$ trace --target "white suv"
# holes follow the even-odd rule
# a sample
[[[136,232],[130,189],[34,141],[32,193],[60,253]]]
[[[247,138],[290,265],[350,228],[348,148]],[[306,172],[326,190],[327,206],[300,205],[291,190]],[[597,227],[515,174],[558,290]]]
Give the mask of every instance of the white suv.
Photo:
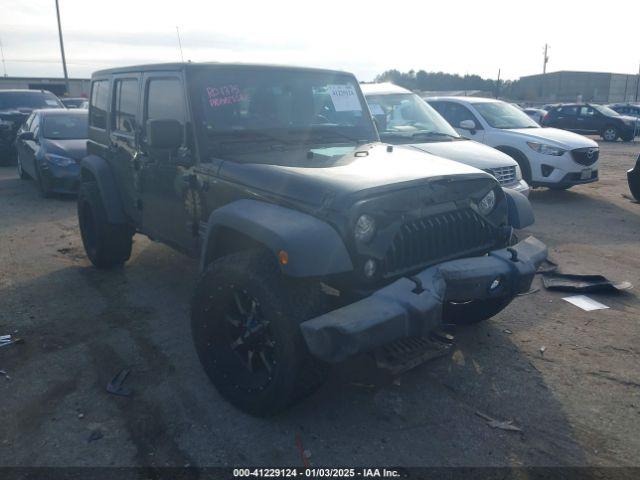
[[[521,111],[508,103],[493,99],[469,97],[431,97],[426,99],[458,132],[472,139],[493,147],[510,155],[519,163],[525,180],[532,186],[544,186],[553,189],[567,189],[574,185],[598,181],[598,164],[599,148],[596,142],[578,134],[553,128],[543,128]]]
[[[420,97],[408,90],[390,83],[379,83],[375,84],[360,84],[379,132],[381,141],[396,145],[405,145],[421,151],[469,165],[492,174],[503,187],[515,190],[525,195],[529,195],[529,185],[523,180],[519,166],[512,158],[497,150],[462,137],[432,108]]]

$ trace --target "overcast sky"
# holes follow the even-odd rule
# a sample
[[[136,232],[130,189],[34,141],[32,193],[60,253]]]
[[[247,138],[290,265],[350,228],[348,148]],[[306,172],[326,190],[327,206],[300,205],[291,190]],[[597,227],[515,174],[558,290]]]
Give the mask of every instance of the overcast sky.
[[[638,33],[640,0],[575,1],[571,0],[476,0],[369,2],[342,0],[307,1],[303,0],[181,0],[177,1],[117,0],[59,0],[70,77],[87,77],[96,69],[120,65],[181,60],[176,31],[179,25],[185,61],[231,61],[290,64],[337,68],[354,72],[360,80],[369,80],[386,69],[440,71],[463,74],[468,73],[495,78],[500,67],[503,80],[541,72],[544,43],[550,44],[548,70],[584,70],[636,73],[640,62],[640,37]],[[54,0],[0,0],[0,34],[8,76],[62,76],[57,32]]]

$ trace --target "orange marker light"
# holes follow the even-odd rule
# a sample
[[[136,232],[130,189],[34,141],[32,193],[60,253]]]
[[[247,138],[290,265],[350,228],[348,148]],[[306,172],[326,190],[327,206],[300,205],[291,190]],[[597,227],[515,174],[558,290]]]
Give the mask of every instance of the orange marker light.
[[[279,261],[281,265],[287,265],[289,261],[288,254],[286,251],[282,250],[278,252],[278,255]]]

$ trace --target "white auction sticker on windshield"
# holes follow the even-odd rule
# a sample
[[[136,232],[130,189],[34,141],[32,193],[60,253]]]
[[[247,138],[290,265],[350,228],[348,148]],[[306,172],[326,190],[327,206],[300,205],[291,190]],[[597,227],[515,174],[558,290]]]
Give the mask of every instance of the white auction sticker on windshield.
[[[345,111],[361,111],[362,109],[357,93],[353,85],[347,84],[340,85],[336,84],[337,85],[328,85],[328,90],[330,95],[336,112]]]
[[[48,105],[53,106],[58,106],[58,102],[54,100],[49,99],[45,99],[45,103]]]

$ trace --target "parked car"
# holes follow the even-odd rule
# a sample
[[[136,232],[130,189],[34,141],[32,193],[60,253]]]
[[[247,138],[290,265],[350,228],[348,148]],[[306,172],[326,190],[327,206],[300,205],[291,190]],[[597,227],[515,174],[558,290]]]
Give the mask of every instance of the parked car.
[[[514,189],[526,195],[529,193],[529,187],[523,179],[519,166],[511,157],[492,148],[461,136],[436,111],[417,95],[408,90],[390,83],[361,85],[382,141],[396,145],[406,145],[434,155],[467,164],[493,174],[503,187]],[[425,161],[430,161],[433,157],[425,156]]]
[[[16,133],[31,112],[35,109],[60,108],[65,108],[57,97],[48,91],[42,90],[0,90],[0,165],[7,165],[13,161],[15,156],[15,145]]]
[[[507,103],[493,99],[469,97],[434,97],[427,100],[442,116],[462,134],[504,152],[516,160],[522,169],[523,178],[531,186],[543,186],[553,189],[566,189],[578,184],[594,182],[598,180],[598,164],[599,148],[595,141],[574,133],[552,128],[543,128],[521,111]]]
[[[88,128],[87,124],[88,114],[86,110],[53,109],[49,110],[34,110],[18,132],[16,143],[18,159],[17,163],[19,176],[23,179],[35,179],[42,195],[46,197],[51,193],[76,193],[79,184],[80,164],[81,159],[86,156],[86,147]]]
[[[606,141],[616,141],[619,137],[626,141],[632,141],[636,133],[636,118],[621,115],[609,108],[601,105],[591,104],[562,104],[551,109],[543,119],[542,125],[559,128],[582,134],[598,134]]]
[[[543,109],[539,108],[525,107],[527,108],[523,108],[523,112],[526,114],[537,123],[541,124],[542,120],[547,113],[547,111]]]
[[[85,98],[79,97],[64,97],[60,99],[66,108],[73,109],[83,108],[82,107],[82,105],[87,101]]]
[[[636,129],[635,136],[640,135],[640,104],[623,103],[621,104],[617,104],[609,105],[609,109],[610,108],[615,111],[621,115],[635,118]]]
[[[130,257],[133,233],[140,232],[200,259],[201,272],[191,307],[191,328],[196,350],[207,375],[226,399],[247,412],[261,416],[281,410],[315,389],[323,380],[326,365],[395,342],[417,341],[444,322],[477,322],[498,313],[520,292],[528,291],[537,266],[546,257],[546,247],[532,237],[509,248],[512,229],[533,222],[530,204],[522,194],[501,187],[493,176],[466,165],[440,158],[425,163],[423,152],[381,143],[355,76],[344,72],[294,67],[185,63],[111,69],[93,73],[90,99],[88,155],[83,161],[78,206],[80,232],[87,255],[96,268],[120,266]]]

